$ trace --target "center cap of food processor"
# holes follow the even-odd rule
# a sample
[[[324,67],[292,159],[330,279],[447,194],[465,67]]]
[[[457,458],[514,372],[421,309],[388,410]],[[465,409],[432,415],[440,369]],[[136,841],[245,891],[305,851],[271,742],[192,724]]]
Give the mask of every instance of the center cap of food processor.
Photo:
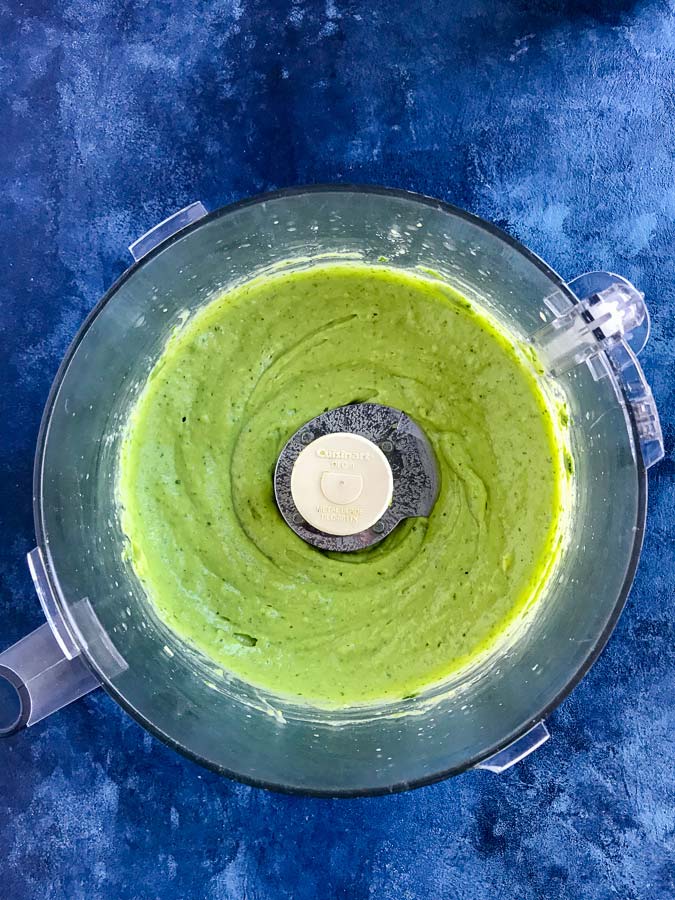
[[[407,415],[398,409],[371,403],[355,403],[326,411],[309,422],[292,436],[280,454],[274,474],[275,495],[280,512],[288,525],[307,542],[321,549],[346,552],[364,548],[384,539],[404,517],[429,516],[438,492],[438,473],[433,451],[424,433]]]
[[[291,494],[298,512],[312,526],[330,535],[352,535],[369,528],[379,520],[391,503],[393,491],[393,477],[391,467],[383,451],[374,443],[361,435],[343,432],[322,435],[304,448],[297,458],[291,474]]]

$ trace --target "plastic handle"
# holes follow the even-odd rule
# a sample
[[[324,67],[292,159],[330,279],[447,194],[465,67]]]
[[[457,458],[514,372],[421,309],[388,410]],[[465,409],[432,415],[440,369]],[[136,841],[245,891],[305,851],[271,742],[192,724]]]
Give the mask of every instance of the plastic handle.
[[[478,769],[483,769],[494,773],[501,774],[542,746],[550,738],[550,734],[544,722],[542,721],[535,724],[529,731],[500,751],[475,766]]]
[[[69,629],[60,613],[51,589],[40,550],[35,548],[28,556],[29,569],[47,622],[0,654],[0,680],[11,685],[11,692],[0,690],[0,736],[8,736],[23,728],[34,724],[100,686],[100,682],[82,660],[79,642]],[[89,610],[90,604],[86,600],[80,601],[83,613]]]
[[[171,215],[150,229],[129,246],[129,250],[135,261],[138,261],[158,245],[184,228],[206,216],[208,211],[200,201],[196,201]]]
[[[6,710],[0,709],[0,737],[7,736],[36,723],[98,687],[100,683],[79,656],[72,659],[66,657],[49,624],[45,623],[37,629],[0,654],[0,676],[13,686],[18,696],[18,709],[15,703]]]

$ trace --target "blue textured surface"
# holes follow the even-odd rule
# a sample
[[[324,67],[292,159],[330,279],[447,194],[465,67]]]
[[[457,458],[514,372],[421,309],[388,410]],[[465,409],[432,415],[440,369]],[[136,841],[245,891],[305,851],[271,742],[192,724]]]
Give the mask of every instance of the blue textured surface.
[[[42,621],[23,557],[32,546],[31,465],[39,418],[57,363],[87,311],[128,262],[124,247],[165,214],[198,197],[212,208],[245,195],[290,184],[334,180],[378,182],[443,197],[503,225],[569,278],[588,268],[611,268],[631,278],[646,292],[655,324],[644,362],[661,409],[669,456],[652,474],[648,535],[633,594],[608,648],[587,678],[551,719],[552,742],[502,778],[481,771],[404,795],[367,800],[325,801],[278,796],[228,782],[184,760],[147,735],[100,692],[0,745],[0,895],[9,898],[216,898],[220,900],[511,899],[662,900],[674,897],[675,541],[672,450],[675,439],[674,265],[675,261],[675,6],[666,1],[432,0],[402,5],[381,0],[169,2],[102,0],[0,2],[0,244],[4,253],[0,295],[0,577],[0,647],[9,644]]]

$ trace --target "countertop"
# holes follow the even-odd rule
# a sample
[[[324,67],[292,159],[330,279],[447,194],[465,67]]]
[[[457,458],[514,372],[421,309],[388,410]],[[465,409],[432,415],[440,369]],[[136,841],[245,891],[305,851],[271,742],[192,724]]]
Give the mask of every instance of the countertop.
[[[126,246],[150,226],[195,198],[213,208],[251,194],[289,185],[333,181],[381,183],[443,198],[494,221],[527,244],[567,278],[595,268],[621,272],[646,292],[654,331],[642,359],[660,408],[667,458],[651,471],[648,527],[643,555],[628,605],[605,652],[583,682],[550,718],[550,742],[503,776],[478,771],[403,795],[361,800],[320,800],[285,796],[239,785],[197,767],[146,734],[100,691],[0,745],[0,895],[8,899],[209,898],[220,900],[489,900],[493,898],[577,900],[665,900],[675,896],[675,639],[675,519],[673,444],[675,440],[675,5],[664,0],[517,0],[429,0],[404,5],[380,0],[169,2],[131,0],[11,0],[0,5],[0,236],[4,275],[0,285],[0,647],[15,641],[43,621],[24,559],[33,544],[31,469],[40,415],[59,361],[87,312],[129,262]]]

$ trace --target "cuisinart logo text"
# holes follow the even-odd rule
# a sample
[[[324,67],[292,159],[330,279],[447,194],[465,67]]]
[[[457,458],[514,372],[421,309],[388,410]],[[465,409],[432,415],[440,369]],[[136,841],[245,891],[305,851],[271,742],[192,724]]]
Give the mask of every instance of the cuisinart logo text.
[[[340,460],[367,461],[371,460],[371,454],[367,452],[321,448],[316,451],[318,457],[323,459]]]

